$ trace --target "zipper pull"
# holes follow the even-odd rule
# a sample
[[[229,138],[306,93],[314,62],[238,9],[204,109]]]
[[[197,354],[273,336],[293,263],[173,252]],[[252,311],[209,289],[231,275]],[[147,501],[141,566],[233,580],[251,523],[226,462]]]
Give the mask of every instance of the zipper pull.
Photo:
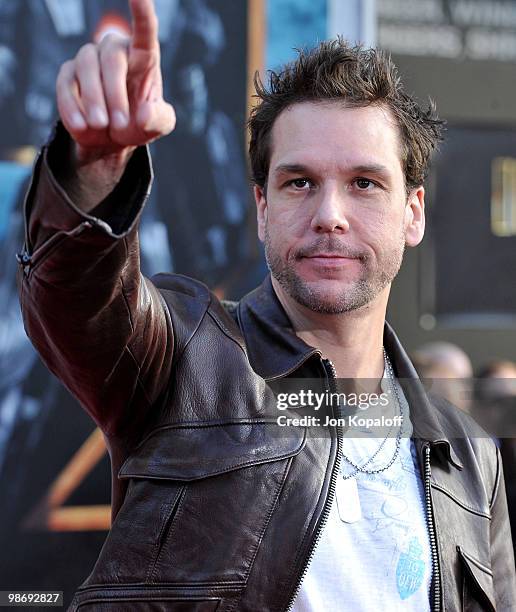
[[[26,249],[25,249],[20,252],[16,254],[16,259],[19,264],[23,267],[24,276],[28,276],[30,269],[32,265],[32,258],[28,253]]]

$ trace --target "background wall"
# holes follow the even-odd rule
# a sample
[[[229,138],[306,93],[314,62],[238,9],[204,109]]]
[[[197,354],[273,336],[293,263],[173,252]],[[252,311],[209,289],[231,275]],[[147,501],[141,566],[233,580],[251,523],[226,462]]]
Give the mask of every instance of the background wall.
[[[406,88],[424,102],[430,97],[435,101],[440,116],[447,120],[449,129],[427,183],[428,231],[421,247],[407,252],[403,268],[394,286],[389,307],[389,318],[410,350],[429,340],[448,340],[464,348],[477,367],[491,358],[516,359],[516,235],[496,236],[491,227],[492,198],[496,190],[492,166],[497,157],[516,159],[516,2],[492,0],[426,0],[416,3],[405,0],[383,0],[377,3],[378,44],[391,52],[404,80]],[[510,199],[516,197],[512,186],[505,195]]]

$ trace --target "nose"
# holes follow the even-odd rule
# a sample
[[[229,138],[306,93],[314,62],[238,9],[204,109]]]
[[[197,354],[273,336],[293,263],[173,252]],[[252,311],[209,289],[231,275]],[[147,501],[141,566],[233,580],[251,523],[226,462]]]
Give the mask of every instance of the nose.
[[[338,187],[336,186],[331,188],[327,188],[321,191],[319,200],[317,203],[317,207],[311,221],[311,229],[318,233],[326,233],[330,232],[345,233],[349,232],[349,221],[346,214],[345,207],[345,199],[339,191]]]

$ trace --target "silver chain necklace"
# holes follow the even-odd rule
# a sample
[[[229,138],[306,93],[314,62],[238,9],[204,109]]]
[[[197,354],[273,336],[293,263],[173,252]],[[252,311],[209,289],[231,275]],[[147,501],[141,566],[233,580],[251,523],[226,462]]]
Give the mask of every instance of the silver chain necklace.
[[[355,469],[349,475],[343,475],[344,480],[354,477],[357,473],[374,474],[380,473],[388,469],[394,463],[398,456],[400,450],[404,416],[402,406],[397,387],[395,383],[394,374],[391,362],[383,346],[384,363],[390,388],[394,395],[401,419],[400,426],[396,438],[396,444],[394,454],[388,463],[382,467],[375,469],[366,469],[366,466],[372,462],[380,452],[384,446],[392,430],[393,425],[375,452],[366,462],[361,465],[357,465],[342,452],[342,458]]]

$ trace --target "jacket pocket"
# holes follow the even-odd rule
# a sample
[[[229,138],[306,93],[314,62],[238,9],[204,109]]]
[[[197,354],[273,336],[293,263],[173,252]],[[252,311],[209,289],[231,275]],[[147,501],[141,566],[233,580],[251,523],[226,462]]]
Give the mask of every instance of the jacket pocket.
[[[238,469],[278,460],[296,455],[305,444],[305,429],[296,427],[283,428],[272,422],[236,422],[222,425],[176,426],[162,427],[149,434],[122,466],[119,472],[119,478],[134,478],[143,477],[155,479],[172,479],[180,481],[188,481],[201,479]]]
[[[125,582],[168,585],[215,584],[238,588],[245,584],[286,480],[292,459],[304,447],[305,429],[281,428],[274,423],[254,423],[160,428],[147,437],[122,466],[118,477],[130,480],[127,493],[89,582],[100,584]]]
[[[460,558],[463,570],[462,599],[462,608],[463,612],[496,612],[494,592],[493,577],[491,569],[467,552],[461,547],[457,545],[457,550]]]
[[[119,612],[124,609],[133,612],[215,612],[220,606],[222,599],[216,596],[198,595],[193,594],[189,599],[181,592],[161,587],[129,586],[89,589],[78,592],[67,612]]]
[[[113,600],[105,599],[96,599],[88,601],[70,608],[69,612],[75,611],[80,612],[120,612],[125,609],[134,612],[213,612],[217,610],[221,600],[212,600],[196,601],[192,600],[180,601],[161,595],[150,599],[148,598],[140,600],[133,598],[128,599],[118,598]]]

